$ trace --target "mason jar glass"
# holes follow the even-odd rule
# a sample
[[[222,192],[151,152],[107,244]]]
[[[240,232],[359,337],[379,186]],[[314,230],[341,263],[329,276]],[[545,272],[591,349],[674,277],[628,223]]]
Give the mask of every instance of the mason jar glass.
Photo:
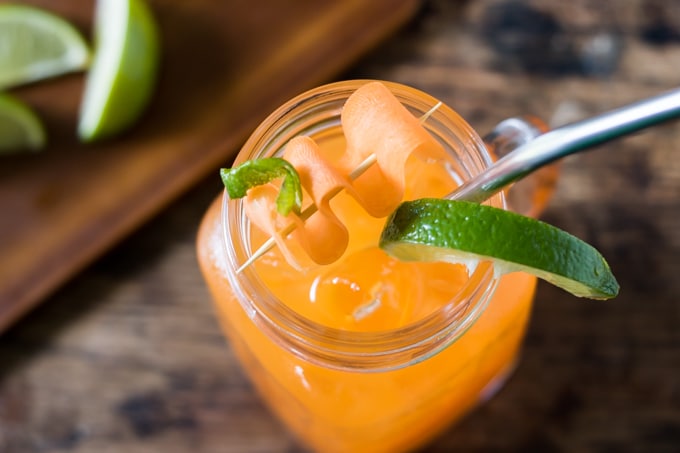
[[[240,363],[264,401],[306,447],[319,452],[398,452],[420,447],[496,391],[515,366],[531,310],[536,278],[519,272],[498,278],[489,262],[479,262],[451,301],[433,312],[404,326],[378,331],[354,331],[335,328],[297,312],[271,292],[253,265],[236,272],[252,253],[250,225],[241,200],[231,199],[225,194],[217,197],[202,221],[197,244],[200,267],[211,292],[223,330]],[[280,155],[286,143],[295,136],[328,137],[340,133],[340,114],[345,100],[366,81],[346,81],[319,87],[294,98],[275,111],[258,127],[237,156],[234,166],[250,159]],[[445,104],[432,113],[423,125],[448,152],[452,177],[464,181],[491,165],[492,154],[478,134]],[[406,86],[384,82],[397,97],[416,117],[427,113],[438,101],[423,92]],[[501,193],[487,203],[507,208]]]

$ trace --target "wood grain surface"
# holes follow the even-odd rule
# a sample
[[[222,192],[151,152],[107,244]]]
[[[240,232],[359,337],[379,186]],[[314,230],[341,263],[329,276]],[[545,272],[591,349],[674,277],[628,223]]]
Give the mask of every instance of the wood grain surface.
[[[409,18],[414,11],[418,0],[385,0],[366,2],[359,0],[270,0],[256,9],[248,2],[174,1],[152,2],[159,23],[163,55],[158,89],[146,116],[136,128],[120,138],[95,146],[80,145],[74,137],[83,83],[82,74],[17,90],[16,94],[29,102],[46,122],[50,145],[44,153],[4,157],[0,166],[0,205],[4,213],[0,221],[0,331],[70,277],[217,166],[234,156],[240,144],[269,112],[291,96],[327,80]],[[90,36],[93,0],[65,0],[58,2],[30,1],[70,20]]]
[[[162,452],[291,453],[304,451],[262,404],[238,366],[214,318],[211,303],[195,262],[194,240],[201,215],[220,188],[215,166],[209,175],[129,237],[75,277],[27,317],[0,336],[0,452]],[[501,392],[421,451],[426,452],[676,452],[680,443],[680,123],[669,123],[563,161],[559,185],[544,219],[596,245],[608,259],[621,284],[621,295],[611,302],[581,301],[547,284],[540,283],[524,353],[513,376]],[[482,133],[512,114],[535,114],[557,124],[592,115],[680,85],[680,10],[675,2],[648,0],[615,0],[538,1],[482,0],[474,2],[427,0],[413,21],[338,78],[373,77],[409,84],[429,92],[449,104]],[[204,92],[195,99],[185,94],[186,118],[212,94]],[[272,89],[268,96],[279,98],[282,92]],[[175,25],[187,26],[178,14]],[[205,139],[197,129],[195,141]],[[174,122],[173,127],[194,127]]]

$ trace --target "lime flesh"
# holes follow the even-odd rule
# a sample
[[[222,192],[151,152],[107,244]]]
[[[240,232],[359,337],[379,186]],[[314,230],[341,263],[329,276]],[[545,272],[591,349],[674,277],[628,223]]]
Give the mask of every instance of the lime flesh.
[[[88,74],[80,114],[78,133],[81,140],[88,142],[116,135],[135,123],[149,102],[155,85],[160,51],[158,29],[149,7],[141,0],[98,0],[95,21],[95,48],[94,59]]]
[[[5,154],[29,150],[39,150],[44,146],[46,139],[46,135],[43,126],[39,119],[29,107],[17,99],[7,94],[0,94],[0,154]]]
[[[446,261],[471,265],[480,261],[491,261],[499,275],[517,271],[527,272],[551,283],[577,296],[598,299],[608,299],[618,295],[619,286],[606,261],[596,249],[576,237],[549,224],[494,207],[469,202],[438,199],[422,199],[403,203],[389,218],[380,239],[380,247],[398,259],[414,261]]]
[[[78,31],[70,24],[60,17],[37,8],[23,5],[5,4],[0,6],[0,90],[83,69],[87,66],[90,56],[89,48]]]

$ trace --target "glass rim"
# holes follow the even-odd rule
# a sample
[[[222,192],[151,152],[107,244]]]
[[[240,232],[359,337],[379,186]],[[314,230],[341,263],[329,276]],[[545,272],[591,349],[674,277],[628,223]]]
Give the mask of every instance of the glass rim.
[[[476,320],[483,311],[495,289],[498,279],[490,262],[480,262],[456,296],[447,304],[415,322],[394,329],[367,332],[346,330],[329,327],[311,320],[297,313],[271,293],[251,265],[236,275],[236,270],[248,255],[247,230],[242,209],[242,200],[231,200],[225,190],[223,196],[221,217],[225,252],[227,256],[228,276],[234,293],[252,321],[277,343],[304,359],[323,366],[345,370],[362,370],[381,371],[398,368],[426,359],[459,338]],[[252,157],[261,146],[261,142],[278,129],[291,113],[326,96],[337,96],[350,93],[369,80],[351,80],[327,84],[305,92],[293,98],[274,111],[258,126],[242,148],[234,164]],[[466,139],[466,152],[478,154],[484,166],[490,165],[491,158],[482,140],[463,118],[444,105],[433,114],[446,119],[453,127],[449,131]],[[386,85],[404,102],[416,96],[430,107],[440,101],[417,89],[396,83],[380,81]],[[504,205],[503,197],[499,194],[497,203]]]

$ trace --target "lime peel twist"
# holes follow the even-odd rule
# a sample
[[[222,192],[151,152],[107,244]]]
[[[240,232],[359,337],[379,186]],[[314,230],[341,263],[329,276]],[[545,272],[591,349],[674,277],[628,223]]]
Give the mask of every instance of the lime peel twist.
[[[228,194],[232,198],[241,198],[245,196],[250,188],[268,183],[278,178],[283,178],[280,190],[276,200],[277,210],[281,215],[286,216],[291,212],[300,213],[302,205],[302,188],[299,175],[295,167],[283,158],[271,157],[246,161],[237,167],[220,169],[220,175]]]

